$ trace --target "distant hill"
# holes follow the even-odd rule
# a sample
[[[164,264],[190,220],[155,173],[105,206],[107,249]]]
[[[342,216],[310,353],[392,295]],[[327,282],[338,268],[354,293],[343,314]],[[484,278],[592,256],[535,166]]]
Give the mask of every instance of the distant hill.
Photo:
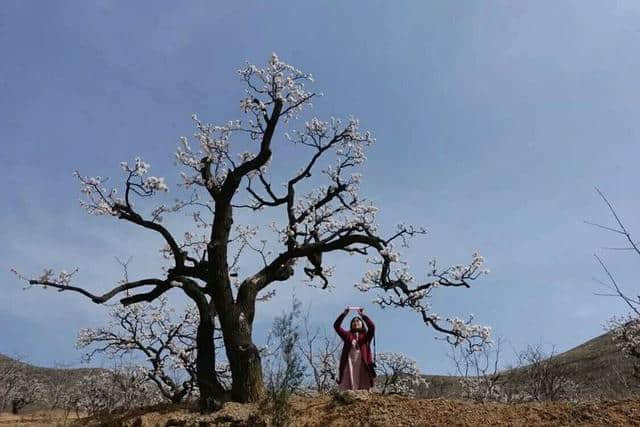
[[[619,398],[640,387],[640,382],[632,377],[633,367],[633,360],[624,356],[617,348],[613,340],[612,333],[608,332],[590,340],[576,347],[554,357],[555,361],[566,370],[575,382],[584,386],[595,395],[602,395],[613,398]]]
[[[6,367],[16,365],[21,368],[29,380],[36,381],[41,383],[54,385],[61,392],[68,388],[72,387],[88,375],[98,374],[105,371],[105,369],[99,368],[51,368],[35,366],[28,363],[17,360],[0,353],[0,381],[4,380],[1,377]],[[47,409],[43,402],[34,402],[24,407],[20,412],[28,412],[43,409]],[[6,406],[4,410],[10,410]]]
[[[611,333],[607,332],[563,353],[558,354],[553,357],[554,364],[569,378],[579,385],[581,394],[586,396],[615,399],[625,398],[632,394],[640,392],[640,381],[632,377],[633,367],[633,361],[625,357],[616,347]],[[427,397],[458,397],[463,393],[458,376],[424,375],[430,384],[429,389],[424,392]],[[514,382],[519,382],[525,374],[526,366],[510,370],[502,371],[501,375]]]
[[[107,370],[103,368],[55,368],[41,367],[17,360],[5,355],[0,354],[0,366],[7,364],[18,364],[25,368],[30,374],[35,375],[48,377],[53,379],[61,377],[69,378],[78,376],[79,377],[89,373],[98,373]]]

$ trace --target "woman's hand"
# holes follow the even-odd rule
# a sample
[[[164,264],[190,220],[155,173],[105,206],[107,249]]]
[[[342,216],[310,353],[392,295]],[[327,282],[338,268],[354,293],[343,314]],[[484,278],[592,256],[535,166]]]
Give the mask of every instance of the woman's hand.
[[[358,311],[359,314],[362,315],[364,314],[364,310],[363,308],[359,308]]]
[[[348,314],[349,310],[348,306],[343,312],[344,315]]]

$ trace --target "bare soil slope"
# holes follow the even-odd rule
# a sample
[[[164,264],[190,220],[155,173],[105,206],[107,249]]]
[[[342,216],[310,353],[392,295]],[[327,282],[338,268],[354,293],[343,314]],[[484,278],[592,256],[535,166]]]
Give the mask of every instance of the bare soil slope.
[[[351,402],[345,402],[329,397],[304,398],[299,396],[293,400],[294,410],[292,425],[299,426],[477,426],[502,425],[541,426],[563,425],[640,426],[640,400],[609,401],[578,403],[476,404],[456,400],[438,399],[414,399],[403,397],[372,394],[367,396],[358,396]],[[144,413],[124,415],[110,419],[92,419],[74,423],[74,425],[137,426],[213,426],[217,425],[236,426],[271,426],[269,416],[261,412],[256,405],[246,405],[227,403],[219,413],[206,416],[189,412],[184,409],[167,409]]]

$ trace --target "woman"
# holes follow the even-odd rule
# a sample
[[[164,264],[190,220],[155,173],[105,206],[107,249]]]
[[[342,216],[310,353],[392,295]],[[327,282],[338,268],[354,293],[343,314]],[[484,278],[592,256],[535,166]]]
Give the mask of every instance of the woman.
[[[373,386],[373,381],[376,375],[373,366],[373,362],[369,344],[373,337],[375,332],[375,325],[367,315],[365,315],[362,308],[358,309],[359,316],[354,317],[351,321],[349,331],[344,330],[341,326],[342,322],[348,313],[350,308],[346,308],[338,317],[334,323],[334,328],[343,341],[344,345],[341,353],[338,377],[339,390],[349,390],[368,389]]]

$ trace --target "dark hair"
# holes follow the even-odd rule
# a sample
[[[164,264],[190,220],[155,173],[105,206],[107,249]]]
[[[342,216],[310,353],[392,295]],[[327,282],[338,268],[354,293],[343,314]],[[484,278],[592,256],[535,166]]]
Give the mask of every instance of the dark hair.
[[[350,322],[350,330],[353,330],[353,322],[356,320],[360,320],[362,327],[360,330],[361,331],[366,331],[366,325],[362,318],[360,316],[356,316],[352,318]]]

